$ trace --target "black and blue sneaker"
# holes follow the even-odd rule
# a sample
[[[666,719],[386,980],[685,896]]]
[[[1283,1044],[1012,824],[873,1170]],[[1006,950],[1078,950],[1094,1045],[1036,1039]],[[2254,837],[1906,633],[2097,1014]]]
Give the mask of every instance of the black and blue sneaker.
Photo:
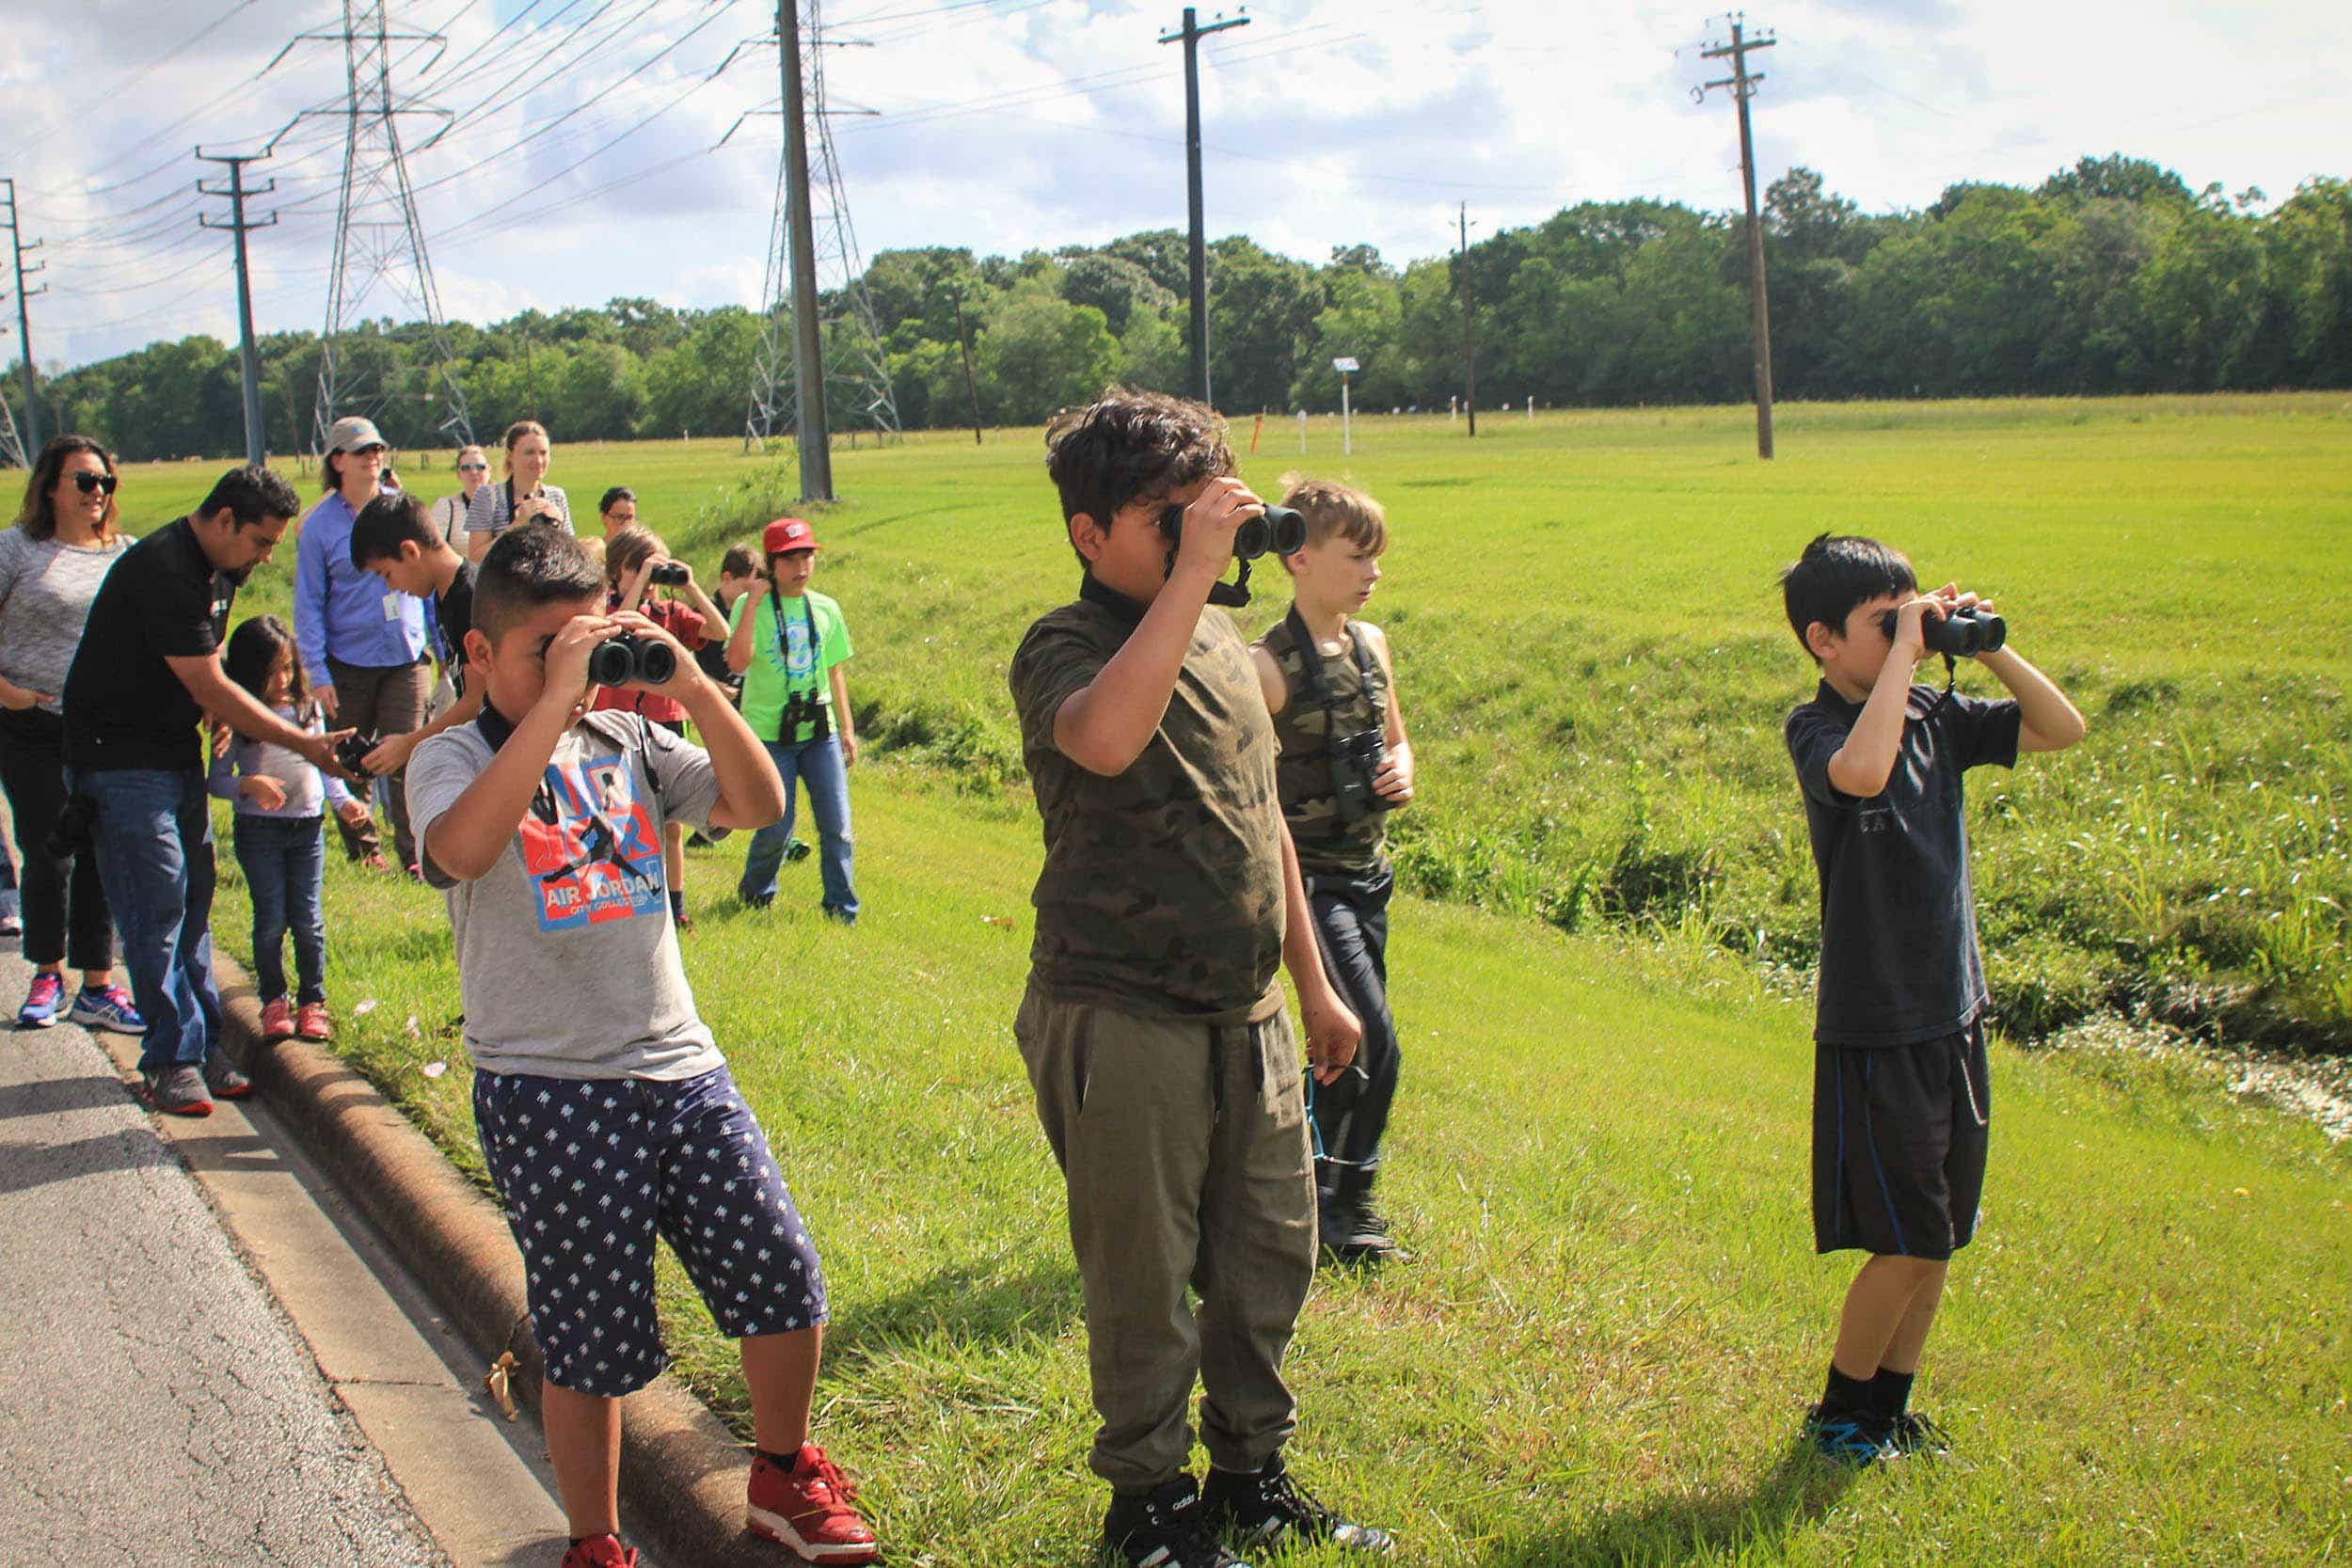
[[[1820,1454],[1831,1461],[1858,1468],[1901,1457],[1902,1450],[1896,1446],[1889,1420],[1869,1411],[1843,1411],[1825,1415],[1819,1404],[1809,1410],[1804,1424],[1804,1433]]]
[[[1305,1495],[1290,1478],[1279,1454],[1258,1471],[1247,1473],[1212,1469],[1202,1492],[1202,1508],[1212,1523],[1248,1546],[1283,1547],[1328,1543],[1343,1551],[1385,1557],[1393,1550],[1393,1539],[1384,1530],[1349,1521]]]
[[[1937,1458],[1947,1456],[1951,1450],[1950,1437],[1938,1424],[1926,1416],[1906,1410],[1894,1417],[1889,1436],[1893,1446],[1901,1455]]]

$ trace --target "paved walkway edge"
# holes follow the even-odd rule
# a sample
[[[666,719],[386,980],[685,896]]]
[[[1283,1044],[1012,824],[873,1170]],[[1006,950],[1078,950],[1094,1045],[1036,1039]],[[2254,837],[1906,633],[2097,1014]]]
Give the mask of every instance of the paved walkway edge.
[[[215,965],[224,1002],[224,1043],[291,1132],[386,1238],[475,1349],[493,1364],[503,1352],[515,1356],[512,1393],[536,1413],[543,1369],[528,1323],[523,1266],[503,1216],[374,1085],[327,1049],[302,1041],[261,1042],[259,1002],[245,974],[223,955]],[[628,1534],[657,1560],[721,1568],[775,1568],[791,1555],[749,1534],[743,1526],[749,1456],[703,1403],[666,1374],[624,1402],[621,1496]]]

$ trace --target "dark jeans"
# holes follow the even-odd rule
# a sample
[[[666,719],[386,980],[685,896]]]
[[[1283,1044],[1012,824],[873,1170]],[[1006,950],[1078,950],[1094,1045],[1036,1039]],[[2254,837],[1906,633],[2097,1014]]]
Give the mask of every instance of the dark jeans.
[[[861,908],[852,885],[853,844],[847,777],[837,736],[829,736],[821,739],[787,744],[767,741],[766,748],[781,775],[787,800],[783,818],[754,834],[738,889],[747,902],[772,898],[777,890],[778,872],[795,824],[797,799],[796,781],[806,784],[811,809],[818,829],[822,908],[843,919],[854,921]]]
[[[105,971],[115,962],[114,925],[94,853],[55,858],[46,844],[67,798],[62,754],[63,721],[53,714],[33,710],[0,713],[0,785],[8,795],[20,861],[24,958],[38,966],[66,962],[82,971]]]
[[[349,665],[330,656],[327,661],[339,705],[327,721],[331,730],[353,729],[387,736],[413,732],[425,724],[434,674],[432,665],[422,662],[389,667]],[[395,849],[401,867],[416,863],[419,858],[407,817],[405,768],[392,775],[387,812],[392,827]],[[356,861],[380,847],[372,822],[342,832],[346,851]]]
[[[141,1069],[160,1070],[176,1064],[201,1064],[218,1042],[222,1008],[213,974],[209,921],[216,877],[206,775],[199,769],[110,768],[73,774],[70,782],[98,805],[94,834],[100,874],[121,933],[135,1002],[146,1023]]]
[[[1385,870],[1355,878],[1318,874],[1306,879],[1323,963],[1336,989],[1363,1023],[1356,1060],[1336,1083],[1326,1086],[1310,1081],[1311,1110],[1316,1130],[1316,1165],[1319,1198],[1327,1209],[1365,1203],[1377,1175],[1383,1139],[1399,1078],[1401,1053],[1386,993],[1385,949],[1393,875]]]
[[[240,814],[234,819],[232,848],[248,886],[253,911],[253,952],[257,988],[265,1003],[287,995],[282,946],[289,930],[293,936],[299,987],[296,1004],[323,1003],[326,942],[322,904],[324,855],[323,826],[321,816],[283,818]]]

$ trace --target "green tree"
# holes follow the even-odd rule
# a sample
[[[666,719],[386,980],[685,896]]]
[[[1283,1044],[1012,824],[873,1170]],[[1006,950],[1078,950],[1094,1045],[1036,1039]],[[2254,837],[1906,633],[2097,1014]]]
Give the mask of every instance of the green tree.
[[[1036,284],[1009,294],[996,305],[975,349],[976,367],[994,418],[1008,423],[1041,423],[1059,408],[1085,404],[1120,377],[1124,357],[1099,308],[1070,305],[1047,288]]]

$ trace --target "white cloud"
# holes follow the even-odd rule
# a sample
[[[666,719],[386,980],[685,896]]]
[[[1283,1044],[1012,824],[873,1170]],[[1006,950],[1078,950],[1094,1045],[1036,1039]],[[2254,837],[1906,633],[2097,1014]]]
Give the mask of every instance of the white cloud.
[[[1456,201],[1467,199],[1480,233],[1532,222],[1576,199],[1653,196],[1723,209],[1739,201],[1733,111],[1720,94],[1693,105],[1689,88],[1721,71],[1696,55],[1710,30],[1695,8],[1642,0],[1582,8],[1537,0],[1261,0],[1250,24],[1202,47],[1208,225],[1311,259],[1362,240],[1400,261],[1448,248]],[[1788,0],[1755,14],[1778,31],[1755,114],[1763,178],[1803,162],[1867,209],[1924,205],[1959,179],[2033,182],[2079,156],[2120,150],[2169,164],[2193,184],[2262,185],[2275,200],[2344,154],[2331,58],[2344,40],[2334,8],[2301,0],[2218,8],[2153,0],[2129,10],[2054,0]],[[465,320],[645,293],[680,306],[755,301],[766,250],[778,120],[755,117],[713,150],[737,118],[777,97],[775,54],[753,47],[708,87],[698,80],[766,20],[753,0],[620,0],[589,33],[514,24],[516,0],[452,16],[450,54],[424,75],[421,45],[402,72],[434,103],[474,113],[410,163],[444,308]],[[1181,53],[1155,40],[1181,10],[1172,0],[1007,0],[940,10],[937,0],[835,0],[828,23],[848,46],[826,53],[832,103],[884,112],[833,121],[862,249],[940,243],[1007,254],[1184,222]],[[176,54],[217,12],[142,0],[16,0],[0,80],[0,146],[13,149],[28,235],[47,239],[51,293],[32,305],[40,359],[74,363],[187,331],[234,333],[224,236],[199,232],[190,146],[247,147],[342,89],[341,48],[310,42],[253,81],[287,40],[340,18],[324,0],[244,8]],[[316,329],[323,316],[342,150],[337,121],[298,126],[255,178],[276,178],[282,222],[254,236],[256,318],[262,330]],[[656,64],[628,74],[716,12],[718,17]],[[415,29],[427,7],[399,4],[396,25]]]

